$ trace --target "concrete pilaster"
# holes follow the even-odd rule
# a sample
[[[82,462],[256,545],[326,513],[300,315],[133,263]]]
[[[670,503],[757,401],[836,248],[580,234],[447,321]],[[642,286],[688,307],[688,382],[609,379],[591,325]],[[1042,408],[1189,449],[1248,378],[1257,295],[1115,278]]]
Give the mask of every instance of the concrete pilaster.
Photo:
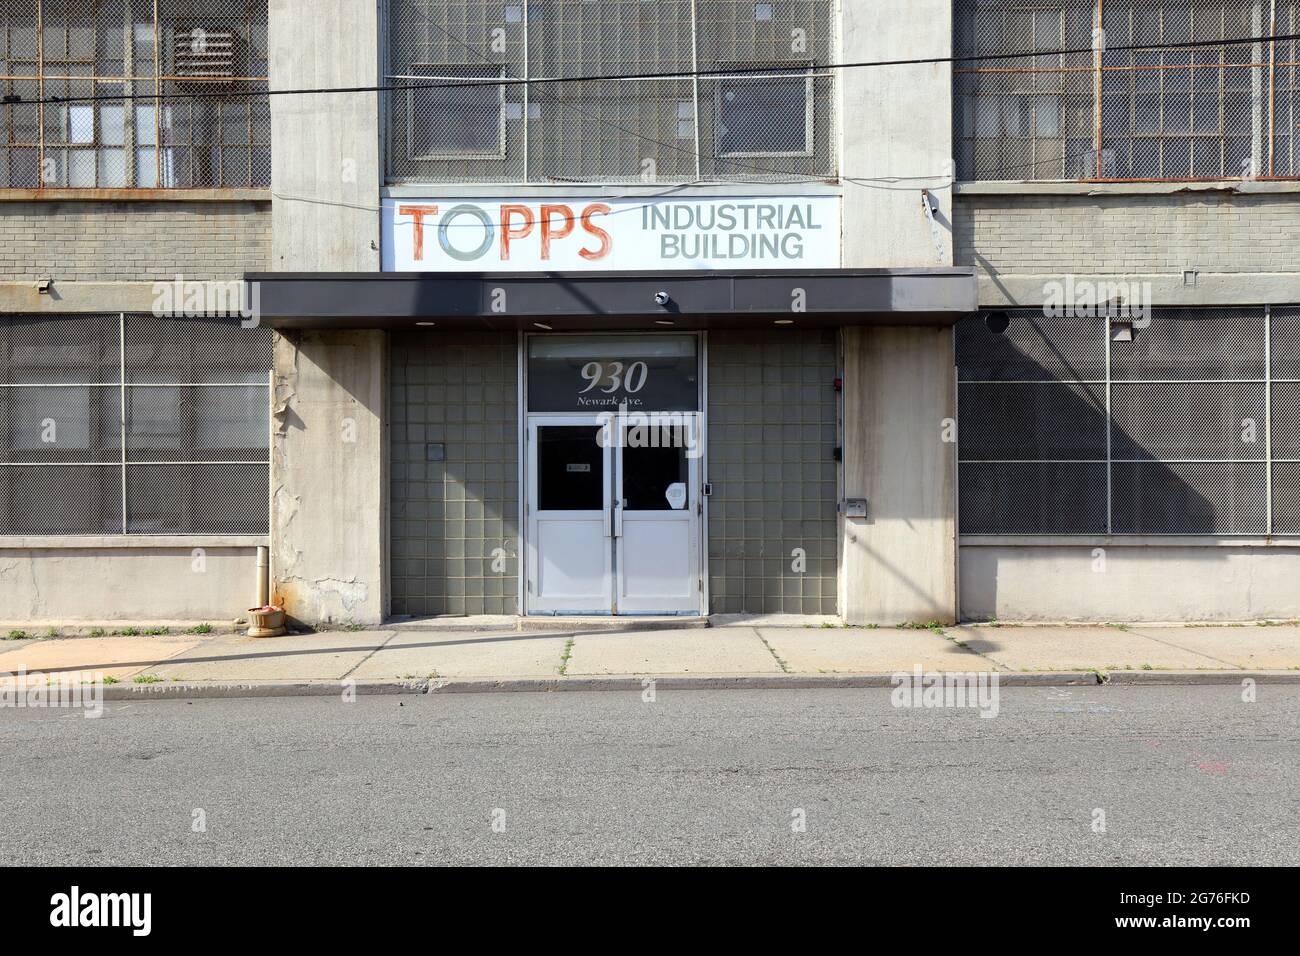
[[[956,617],[956,497],[955,390],[952,330],[908,327],[854,328],[843,331],[844,415],[843,477],[845,497],[868,500],[868,518],[841,518],[840,611],[848,623],[952,622]]]
[[[387,394],[387,336],[379,331],[310,332],[276,339],[272,482],[272,593],[295,618],[311,623],[379,623],[386,612],[387,473],[384,408]],[[379,271],[379,193],[382,162],[379,150],[379,96],[372,93],[289,95],[271,97],[274,154],[272,268],[281,271]],[[373,86],[380,80],[377,4],[372,0],[271,0],[269,28],[274,89]]]

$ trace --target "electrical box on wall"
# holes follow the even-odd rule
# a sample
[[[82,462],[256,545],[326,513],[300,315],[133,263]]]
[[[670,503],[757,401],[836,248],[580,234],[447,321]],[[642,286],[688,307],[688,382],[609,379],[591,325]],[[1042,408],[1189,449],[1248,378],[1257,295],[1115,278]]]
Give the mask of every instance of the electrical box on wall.
[[[842,512],[846,518],[866,518],[868,515],[868,501],[864,498],[847,498],[842,502],[841,507]]]

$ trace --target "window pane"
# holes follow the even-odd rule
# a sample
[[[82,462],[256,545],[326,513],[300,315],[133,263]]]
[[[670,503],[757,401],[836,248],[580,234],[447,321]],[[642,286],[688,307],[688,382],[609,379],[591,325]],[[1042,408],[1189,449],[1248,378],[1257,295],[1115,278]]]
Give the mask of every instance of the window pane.
[[[133,30],[133,40],[136,59],[152,59],[155,45],[154,25],[151,21],[146,23],[135,23]]]
[[[500,154],[502,150],[501,129],[502,87],[489,84],[475,84],[471,81],[502,76],[500,69],[417,67],[416,75],[429,77],[427,88],[408,90],[411,131],[411,152],[413,158],[443,155]],[[407,82],[423,84],[427,81],[416,80]]]
[[[129,458],[149,460],[159,457],[157,453],[182,450],[182,390],[178,388],[147,387],[127,389],[127,422]]]
[[[1034,101],[1036,131],[1039,136],[1046,137],[1058,137],[1061,131],[1060,118],[1060,102],[1057,97],[1039,96]]]
[[[100,142],[105,145],[116,146],[123,145],[125,141],[125,111],[123,106],[103,106],[100,115],[101,131]]]
[[[144,146],[156,145],[157,135],[157,109],[152,105],[137,105],[135,109],[135,138],[137,145]]]
[[[9,444],[0,453],[5,461],[52,461],[101,462],[117,460],[120,456],[119,401],[114,388],[101,386],[17,387],[6,392]]]
[[[719,81],[719,121],[718,139],[720,155],[788,153],[806,153],[808,149],[807,133],[808,117],[808,80],[802,75],[777,77],[743,77],[725,78]]]
[[[120,149],[105,150],[98,152],[99,166],[99,186],[106,188],[123,187],[127,186],[125,171],[125,152]]]
[[[94,142],[94,114],[93,107],[89,105],[71,105],[66,108],[66,121],[67,125],[65,136],[67,142],[75,144],[90,144]]]
[[[542,511],[599,511],[604,508],[605,492],[604,451],[597,441],[598,428],[593,425],[577,426],[544,426],[537,429],[538,493],[538,509]]]
[[[196,457],[235,460],[250,460],[266,459],[269,447],[269,407],[267,389],[256,387],[199,387],[193,389],[197,425],[195,439]]]
[[[96,184],[96,157],[94,151],[88,150],[72,150],[67,153],[67,186],[73,187],[93,188]]]
[[[662,511],[679,510],[686,500],[685,489],[679,489],[681,497],[671,496],[668,491],[675,485],[684,485],[688,479],[687,449],[684,444],[689,437],[679,431],[664,433],[661,429],[660,439],[667,437],[672,441],[682,441],[681,447],[636,447],[625,437],[622,453],[623,508],[628,511]],[[635,428],[624,432],[635,440]]]
[[[136,186],[142,188],[154,188],[158,185],[157,176],[156,151],[151,148],[141,148],[136,150]]]

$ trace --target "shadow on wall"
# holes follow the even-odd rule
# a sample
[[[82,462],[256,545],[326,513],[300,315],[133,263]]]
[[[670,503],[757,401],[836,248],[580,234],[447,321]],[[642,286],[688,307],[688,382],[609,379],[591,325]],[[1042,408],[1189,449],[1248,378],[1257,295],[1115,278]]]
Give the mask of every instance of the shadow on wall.
[[[1107,407],[1107,322],[1103,317],[1051,318],[1038,311],[1013,311],[1005,332],[992,331],[982,315],[962,320],[956,330],[960,388],[961,531],[965,534],[1268,534],[1263,309],[1255,316],[1248,310],[1159,310],[1131,342],[1111,342],[1109,415]]]
[[[1125,574],[1091,597],[1086,612],[1070,595],[1045,593],[1028,608],[1015,605],[1035,589],[1024,574],[1050,592],[1075,587],[1080,578],[1062,571],[1073,562],[1095,568],[1098,555],[1088,538],[1110,534],[1208,534],[1267,532],[1267,473],[1262,432],[1254,445],[1243,441],[1243,420],[1264,423],[1264,384],[1177,381],[1264,373],[1262,368],[1240,368],[1233,358],[1243,352],[1220,334],[1229,323],[1207,313],[1159,313],[1134,342],[1111,342],[1111,396],[1107,412],[1107,322],[1103,317],[1051,318],[1038,311],[1011,311],[1005,332],[991,330],[985,316],[971,316],[956,327],[956,348],[959,371],[960,527],[964,535],[1083,535],[1080,545],[995,552],[976,549],[979,559],[962,561],[962,615],[967,619],[1132,617],[1134,595],[1168,594],[1167,568],[1160,560],[1127,562]],[[1178,560],[1222,563],[1226,551],[1180,549]],[[1000,583],[1012,575],[1017,583],[1000,595]],[[1262,362],[1263,323],[1256,338]],[[1187,576],[1208,581],[1200,571],[1189,570]]]

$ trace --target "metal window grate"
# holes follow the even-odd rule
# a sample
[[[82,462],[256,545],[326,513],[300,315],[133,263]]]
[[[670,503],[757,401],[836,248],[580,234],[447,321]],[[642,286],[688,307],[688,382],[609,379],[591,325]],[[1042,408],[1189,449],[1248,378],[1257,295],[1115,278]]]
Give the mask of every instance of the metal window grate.
[[[0,95],[36,101],[98,97],[130,97],[89,102],[9,103],[0,107],[0,188],[168,188],[269,187],[271,175],[270,114],[267,99],[267,3],[263,0],[0,0]],[[224,95],[204,97],[209,89]],[[228,95],[246,89],[248,96]]]
[[[818,67],[833,61],[834,6],[827,0],[791,0],[770,4],[725,0],[697,4],[684,0],[522,0],[500,4],[477,0],[388,0],[386,68],[390,84],[417,83],[430,76],[469,80],[498,73],[514,80],[682,72],[677,78],[493,86],[494,99],[472,88],[398,91],[386,97],[388,177],[391,182],[686,182],[702,180],[783,182],[835,177],[834,76]],[[780,70],[782,72],[692,77],[692,71]]]
[[[1300,309],[1248,309],[1157,309],[1131,341],[1107,341],[1107,321],[1096,317],[1047,318],[1040,312],[1014,311],[1004,334],[991,331],[981,315],[962,320],[955,332],[959,378],[960,504],[963,534],[1300,534]]]
[[[958,0],[955,43],[957,56],[981,56],[1042,50],[1042,57],[960,63],[955,70],[954,134],[960,179],[975,180],[1212,180],[1240,178],[1288,178],[1300,175],[1295,139],[1300,108],[1297,98],[1297,44],[1291,40],[1215,46],[1212,40],[1293,35],[1300,15],[1298,0],[988,0]],[[1144,51],[1115,49],[1124,46],[1212,41],[1208,46]],[[1052,50],[1083,50],[1089,52],[1047,55]]]
[[[270,371],[272,339],[269,329],[244,329],[238,320],[177,319],[115,314],[58,317],[6,316],[0,324],[0,535],[265,533],[268,529]]]

